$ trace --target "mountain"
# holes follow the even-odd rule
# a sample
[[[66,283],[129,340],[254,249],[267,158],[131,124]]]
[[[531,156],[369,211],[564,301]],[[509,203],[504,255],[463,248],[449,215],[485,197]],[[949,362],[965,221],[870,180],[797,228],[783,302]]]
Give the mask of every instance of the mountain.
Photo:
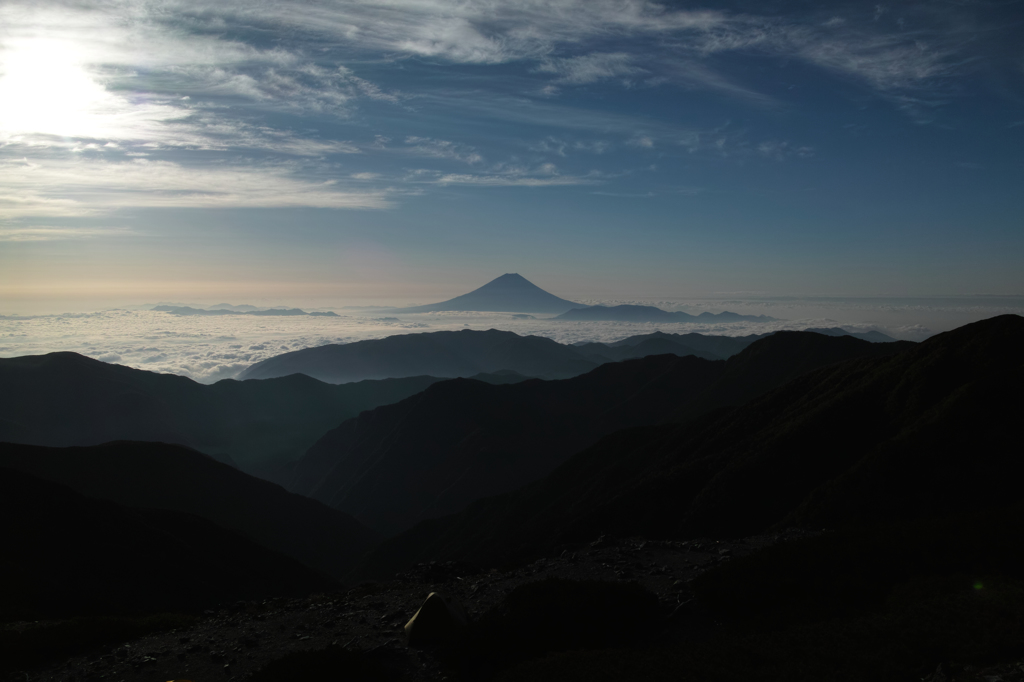
[[[117,442],[86,448],[51,448],[0,443],[0,466],[15,470],[70,487],[77,493],[127,506],[187,513],[206,519],[227,530],[239,533],[267,548],[283,553],[327,575],[340,576],[376,539],[374,534],[347,515],[308,498],[287,492],[279,486],[248,475],[188,448],[160,443]]]
[[[738,353],[757,340],[764,338],[768,334],[754,334],[743,336],[725,336],[705,335],[697,333],[673,334],[657,331],[650,334],[634,335],[608,345],[614,348],[625,346],[635,346],[644,341],[655,339],[669,340],[700,352],[726,359]]]
[[[808,328],[804,330],[808,331],[831,336],[850,336],[871,342],[878,343],[886,343],[895,341],[896,339],[877,331],[861,332],[849,332],[841,328],[835,327],[830,328]]]
[[[623,360],[646,357],[652,355],[670,354],[680,356],[693,355],[710,360],[723,359],[715,354],[695,350],[672,339],[654,337],[644,340],[634,345],[627,345],[615,346],[594,342],[573,345],[576,350],[590,359],[600,362],[615,362]]]
[[[205,386],[184,377],[155,373],[102,362],[73,353],[61,353],[0,359],[0,441],[53,446],[94,445],[114,440],[148,440],[188,445],[252,473],[264,473],[267,466],[299,457],[325,432],[362,411],[419,393],[438,378],[421,376],[392,380],[359,382],[336,387],[299,374],[260,382],[226,380]]]
[[[522,557],[563,543],[591,539],[601,534],[680,538],[751,535],[775,526],[836,527],[927,518],[1009,504],[1024,499],[1019,482],[1024,474],[1017,427],[1024,402],[1024,371],[1018,351],[1024,342],[1024,317],[1004,315],[941,334],[894,355],[851,360],[812,371],[738,408],[719,410],[682,425],[667,425],[619,431],[565,462],[546,478],[511,494],[480,500],[459,514],[422,524],[386,542],[364,560],[363,575],[418,561],[451,559],[495,561]]]
[[[561,381],[530,381],[502,387],[463,380],[436,383],[422,393],[395,404],[365,412],[328,433],[296,464],[287,487],[345,511],[383,533],[395,533],[419,521],[457,511],[476,498],[508,491],[544,476],[571,455],[618,429],[692,417],[723,405],[740,404],[811,369],[851,358],[890,354],[913,344],[872,344],[848,337],[836,338],[800,332],[784,332],[762,340],[728,361],[709,361],[693,356],[661,355],[603,365],[584,375]]]
[[[287,487],[351,514],[362,522],[385,534],[399,532],[419,521],[458,511],[477,498],[511,490],[544,476],[568,456],[616,428],[668,418],[691,395],[712,381],[720,369],[713,363],[693,357],[681,358],[669,355],[603,365],[587,374],[562,381],[529,381],[508,385],[492,385],[464,379],[436,383],[424,392],[396,404],[371,410],[327,433],[295,466]]]
[[[280,553],[266,549],[241,534],[224,529],[203,518],[181,512],[135,508],[85,496],[66,486],[7,468],[0,468],[0,545],[5,553],[0,565],[0,622],[29,621],[72,616],[180,612],[213,607],[220,603],[332,590],[336,583]]]
[[[329,383],[343,383],[363,380],[407,377],[425,374],[436,377],[464,377],[503,370],[513,370],[524,375],[545,378],[565,378],[578,375],[593,369],[597,363],[587,359],[574,349],[543,337],[531,336],[522,337],[514,333],[492,329],[487,331],[468,330],[433,332],[391,336],[383,339],[367,340],[340,345],[328,345],[286,353],[254,364],[239,375],[239,379],[265,379],[301,373]]]
[[[758,316],[742,315],[726,311],[715,314],[708,312],[693,315],[683,312],[668,312],[653,306],[636,305],[596,306],[581,308],[574,308],[559,315],[553,319],[568,321],[613,321],[636,322],[701,323],[750,321],[757,322],[769,322],[777,319],[762,315]]]
[[[582,305],[562,299],[538,287],[518,274],[510,273],[501,276],[473,291],[441,303],[398,309],[391,309],[388,313],[401,313],[405,314],[447,311],[474,311],[558,314],[574,308],[578,308]]]

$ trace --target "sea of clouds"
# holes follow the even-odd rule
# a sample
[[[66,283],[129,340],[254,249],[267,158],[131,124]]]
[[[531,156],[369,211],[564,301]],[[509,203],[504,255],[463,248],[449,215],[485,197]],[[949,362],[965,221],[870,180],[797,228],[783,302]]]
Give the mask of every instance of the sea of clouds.
[[[1024,313],[1024,298],[958,299],[812,299],[743,297],[729,300],[585,301],[604,304],[639,303],[695,313],[707,310],[769,315],[778,321],[707,324],[670,324],[606,322],[562,322],[542,316],[524,320],[505,313],[433,313],[413,315],[389,315],[387,311],[352,314],[338,307],[339,317],[177,316],[162,311],[113,309],[90,313],[0,317],[0,358],[70,350],[102,361],[158,372],[182,375],[204,383],[233,378],[249,365],[282,353],[327,344],[340,344],[401,334],[461,329],[503,329],[522,335],[540,335],[563,343],[616,341],[629,336],[657,331],[735,336],[813,327],[841,327],[849,331],[880,331],[896,338],[920,341],[940,331],[1005,312]]]

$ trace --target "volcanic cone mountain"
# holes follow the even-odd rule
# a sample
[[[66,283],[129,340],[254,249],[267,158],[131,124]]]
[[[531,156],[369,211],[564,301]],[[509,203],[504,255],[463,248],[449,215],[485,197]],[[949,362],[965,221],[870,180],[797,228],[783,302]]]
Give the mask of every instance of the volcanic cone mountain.
[[[580,308],[585,306],[558,297],[538,287],[517,273],[509,273],[501,276],[473,291],[443,302],[388,311],[390,313],[418,313],[448,311],[476,311],[538,313],[560,314],[572,309]]]

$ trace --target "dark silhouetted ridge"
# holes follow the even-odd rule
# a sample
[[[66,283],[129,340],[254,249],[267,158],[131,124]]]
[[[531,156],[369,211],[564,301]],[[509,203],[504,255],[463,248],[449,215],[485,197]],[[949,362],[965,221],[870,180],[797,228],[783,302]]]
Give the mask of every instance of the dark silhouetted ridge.
[[[584,375],[561,381],[529,381],[510,386],[492,386],[470,381],[441,382],[404,401],[363,413],[327,434],[295,466],[289,488],[341,509],[384,533],[395,533],[421,520],[457,511],[476,498],[509,491],[544,476],[567,458],[615,430],[698,416],[720,406],[739,404],[781,384],[804,371],[849,358],[892,354],[906,346],[894,344],[873,344],[850,338],[835,338],[800,332],[792,332],[755,344],[728,361],[710,361],[694,356],[661,355],[605,364]]]
[[[4,557],[0,564],[0,620],[34,620],[75,616],[190,611],[240,599],[254,599],[287,595],[298,596],[334,588],[336,583],[285,555],[262,547],[239,533],[228,531],[205,519],[182,512],[134,508],[84,496],[69,487],[0,466],[0,542]]]
[[[655,537],[742,536],[793,523],[820,528],[920,519],[1011,504],[1024,498],[1019,482],[1024,472],[1017,425],[1024,402],[1024,371],[1019,350],[1024,342],[1024,317],[1005,315],[962,327],[919,344],[871,344],[857,339],[792,332],[768,336],[728,362],[739,376],[752,372],[768,385],[772,364],[789,365],[808,357],[833,361],[832,347],[893,348],[903,352],[832,363],[796,377],[737,408],[723,408],[682,425],[663,425],[615,432],[564,463],[543,480],[513,493],[478,501],[462,513],[420,525],[378,548],[363,569],[368,572],[413,561],[444,559],[498,560],[524,556],[562,543],[591,539],[602,533]]]
[[[82,494],[130,506],[189,513],[207,519],[228,530],[241,533],[268,548],[279,551],[327,575],[340,576],[375,541],[375,535],[349,516],[308,498],[287,492],[279,486],[248,475],[195,451],[179,446],[160,443],[118,442],[92,447],[54,448],[0,443],[0,465],[68,486]]]
[[[390,381],[368,381],[336,387],[302,375],[286,376],[266,381],[221,381],[213,385],[203,385],[181,376],[150,372],[97,361],[78,354],[65,352],[0,359],[0,441],[52,446],[94,445],[115,440],[139,440],[175,443],[190,446],[251,473],[270,475],[274,465],[297,458],[328,430],[364,410],[403,399],[421,391],[439,379],[422,376]]]

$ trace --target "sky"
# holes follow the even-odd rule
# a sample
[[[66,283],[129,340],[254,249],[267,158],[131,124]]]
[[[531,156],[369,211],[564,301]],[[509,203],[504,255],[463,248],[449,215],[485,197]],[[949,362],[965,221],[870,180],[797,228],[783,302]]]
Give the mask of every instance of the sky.
[[[509,271],[569,299],[753,295],[916,296],[1024,293],[1024,1],[654,3],[641,0],[112,1],[62,2],[3,0],[0,4],[0,313],[66,310],[164,300],[415,303],[436,301],[465,292]]]

